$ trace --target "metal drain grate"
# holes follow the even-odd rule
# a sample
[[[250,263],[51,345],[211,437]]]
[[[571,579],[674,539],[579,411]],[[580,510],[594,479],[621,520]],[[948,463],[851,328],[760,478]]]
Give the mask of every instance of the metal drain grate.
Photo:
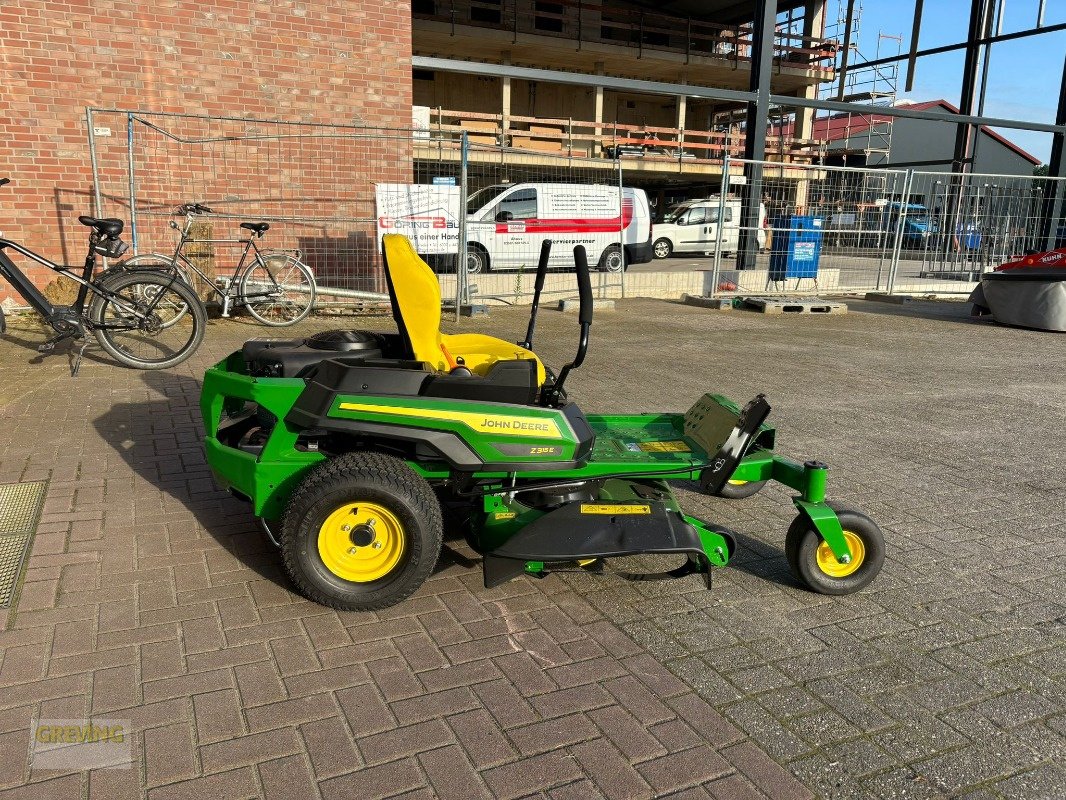
[[[0,534],[21,534],[32,533],[37,521],[47,486],[45,481],[38,482],[0,485]]]
[[[40,515],[48,482],[40,481],[27,483],[0,485],[0,607],[7,607],[11,602],[14,590]]]
[[[13,590],[20,572],[27,545],[32,537],[28,535],[5,535],[0,537],[0,608],[6,607],[10,604]]]

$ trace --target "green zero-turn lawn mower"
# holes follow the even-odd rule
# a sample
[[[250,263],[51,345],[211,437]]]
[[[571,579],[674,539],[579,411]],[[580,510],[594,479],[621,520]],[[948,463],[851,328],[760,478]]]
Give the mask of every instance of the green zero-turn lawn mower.
[[[726,528],[683,513],[668,481],[697,481],[706,492],[728,498],[748,497],[772,479],[793,488],[798,515],[786,534],[786,557],[795,577],[817,592],[842,595],[861,589],[877,575],[885,555],[880,528],[864,514],[825,502],[827,466],[817,461],[799,463],[773,454],[774,429],[764,423],[770,408],[762,394],[741,408],[721,396],[705,394],[686,414],[588,415],[566,397],[565,380],[585,357],[592,318],[592,293],[584,248],[574,248],[580,301],[580,341],[576,357],[555,376],[530,350],[551,242],[542,245],[530,322],[524,341],[517,345],[480,334],[441,334],[439,281],[404,236],[386,235],[383,241],[387,280],[398,334],[332,330],[303,340],[254,339],[206,373],[201,397],[208,460],[219,482],[235,495],[249,501],[268,535],[281,549],[287,574],[306,597],[331,607],[353,610],[381,609],[405,599],[432,573],[442,545],[443,512],[461,512],[471,546],[483,556],[485,585],[493,586],[522,574],[542,575],[560,566],[598,570],[608,558],[649,553],[685,555],[681,566],[653,577],[702,573],[710,585],[711,568],[727,564],[735,549],[734,535]]]

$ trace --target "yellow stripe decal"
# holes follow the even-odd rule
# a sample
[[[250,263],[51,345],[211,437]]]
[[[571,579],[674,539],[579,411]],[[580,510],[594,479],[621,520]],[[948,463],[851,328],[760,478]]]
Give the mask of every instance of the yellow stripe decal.
[[[582,504],[580,510],[582,514],[623,515],[647,515],[651,514],[651,509],[649,505],[629,504]]]
[[[443,420],[461,422],[479,433],[491,433],[517,437],[562,438],[555,420],[532,417],[414,408],[358,403],[340,403],[339,410],[352,411],[435,420]]]

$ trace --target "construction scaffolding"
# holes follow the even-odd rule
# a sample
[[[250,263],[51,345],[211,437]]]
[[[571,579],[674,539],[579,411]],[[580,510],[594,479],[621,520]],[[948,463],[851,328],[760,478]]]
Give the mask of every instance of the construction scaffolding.
[[[862,3],[853,6],[849,32],[848,0],[835,0],[836,15],[826,25],[826,36],[848,40],[847,71],[838,71],[839,80],[822,85],[818,96],[823,99],[840,99],[845,102],[869,104],[870,112],[854,112],[816,117],[815,124],[817,130],[819,123],[834,130],[834,137],[844,143],[827,151],[830,162],[840,166],[871,166],[886,165],[890,160],[893,124],[893,118],[878,114],[878,110],[896,105],[898,95],[899,61],[877,64],[883,57],[901,54],[902,36],[878,31],[874,59],[869,59],[859,46],[862,30]],[[842,50],[838,58],[843,63],[844,55]]]

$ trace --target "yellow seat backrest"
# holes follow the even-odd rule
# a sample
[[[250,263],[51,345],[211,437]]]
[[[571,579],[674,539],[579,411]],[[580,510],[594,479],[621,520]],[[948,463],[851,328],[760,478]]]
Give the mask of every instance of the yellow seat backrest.
[[[429,363],[438,371],[450,370],[455,364],[449,364],[443,349],[440,329],[441,315],[441,296],[439,282],[432,270],[415,251],[407,237],[400,234],[384,234],[383,239],[386,277],[392,302],[393,314],[401,335],[409,346],[413,357],[417,360]]]
[[[440,332],[441,314],[441,296],[438,278],[416,252],[407,237],[400,234],[386,234],[383,238],[386,276],[393,312],[400,334],[414,359],[428,363],[437,371],[447,372],[462,364],[478,375],[486,375],[496,362],[517,359],[527,359],[536,362],[537,386],[542,385],[546,378],[545,368],[533,352],[494,337],[477,334],[454,334],[445,336]]]

